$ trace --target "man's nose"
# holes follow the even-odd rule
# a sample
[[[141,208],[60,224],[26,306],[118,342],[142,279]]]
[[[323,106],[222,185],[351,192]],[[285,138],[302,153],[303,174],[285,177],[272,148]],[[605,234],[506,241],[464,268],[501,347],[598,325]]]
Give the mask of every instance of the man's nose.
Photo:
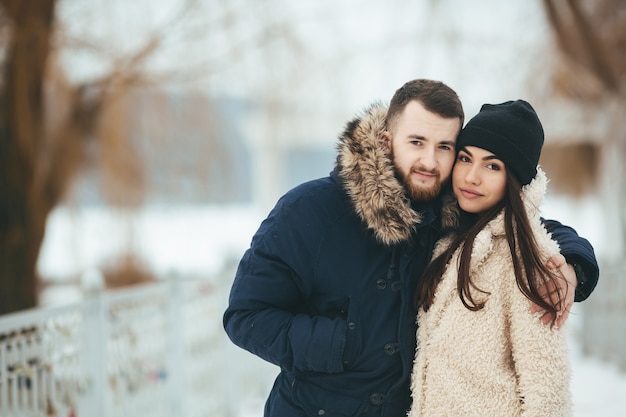
[[[420,161],[421,163],[426,169],[431,170],[435,169],[437,166],[437,162],[434,149],[425,149],[422,154]]]

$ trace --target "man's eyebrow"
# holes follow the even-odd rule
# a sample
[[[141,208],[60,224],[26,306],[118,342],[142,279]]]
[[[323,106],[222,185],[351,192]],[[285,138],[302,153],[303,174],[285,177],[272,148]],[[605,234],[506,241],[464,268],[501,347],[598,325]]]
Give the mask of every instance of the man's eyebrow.
[[[416,134],[411,134],[407,136],[412,139],[417,139],[425,141],[432,141],[429,138],[422,135]],[[446,145],[455,146],[456,142],[452,140],[442,140],[444,141],[437,142],[437,144],[442,145]]]
[[[412,134],[408,135],[408,137],[413,139],[428,140],[427,138],[421,135],[415,134]]]

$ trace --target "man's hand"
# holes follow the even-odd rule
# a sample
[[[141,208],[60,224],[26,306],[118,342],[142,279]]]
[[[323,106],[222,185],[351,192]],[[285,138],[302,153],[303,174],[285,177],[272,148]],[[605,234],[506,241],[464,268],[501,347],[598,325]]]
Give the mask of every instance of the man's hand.
[[[538,289],[545,301],[555,306],[557,310],[557,315],[556,326],[561,327],[567,319],[574,302],[575,294],[575,290],[578,282],[576,276],[573,266],[567,264],[565,259],[561,254],[557,254],[550,257],[546,263],[546,268],[557,271],[558,278],[546,286],[543,286]],[[545,312],[541,317],[541,321],[545,324],[551,323],[553,318],[552,314]],[[540,306],[533,304],[530,310],[534,313],[543,311]]]

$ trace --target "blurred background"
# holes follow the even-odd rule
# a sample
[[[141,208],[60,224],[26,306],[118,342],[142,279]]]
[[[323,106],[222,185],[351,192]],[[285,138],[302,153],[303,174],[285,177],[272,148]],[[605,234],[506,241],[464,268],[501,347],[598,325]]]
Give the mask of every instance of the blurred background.
[[[218,347],[221,360],[237,362],[232,382],[250,381],[250,409],[261,406],[276,371],[245,352],[231,348],[221,332],[221,315],[238,261],[259,224],[281,194],[303,181],[327,175],[333,167],[337,138],[346,122],[375,100],[387,103],[397,88],[412,78],[438,78],[456,90],[463,102],[467,120],[479,111],[481,104],[524,98],[534,105],[544,125],[546,140],[541,163],[551,180],[544,215],[570,225],[593,244],[602,267],[599,285],[588,301],[575,306],[570,325],[577,361],[593,372],[600,368],[614,374],[615,381],[601,373],[600,389],[590,394],[586,383],[597,374],[576,374],[574,388],[580,386],[576,415],[616,415],[625,411],[626,404],[613,404],[614,414],[591,403],[613,386],[626,387],[626,284],[623,260],[626,253],[625,177],[626,131],[626,3],[621,0],[474,0],[375,1],[371,0],[264,0],[0,0],[0,323],[0,344],[3,334],[24,333],[20,313],[42,311],[125,294],[125,289],[180,281],[202,283],[194,290],[205,302],[201,315],[213,333],[205,339],[207,352]],[[98,388],[97,377],[83,377],[82,393]],[[242,415],[232,404],[206,415]],[[32,328],[41,329],[44,318],[32,315]]]

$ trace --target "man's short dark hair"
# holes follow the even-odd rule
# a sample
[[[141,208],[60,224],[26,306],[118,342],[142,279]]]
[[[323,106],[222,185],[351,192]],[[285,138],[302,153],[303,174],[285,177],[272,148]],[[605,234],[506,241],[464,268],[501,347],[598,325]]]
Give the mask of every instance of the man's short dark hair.
[[[407,82],[396,91],[390,102],[386,119],[387,130],[391,126],[400,115],[408,103],[412,101],[417,101],[421,103],[425,109],[438,115],[444,118],[459,118],[461,128],[464,122],[464,113],[462,105],[457,93],[445,84],[439,81],[424,79],[416,79]]]

